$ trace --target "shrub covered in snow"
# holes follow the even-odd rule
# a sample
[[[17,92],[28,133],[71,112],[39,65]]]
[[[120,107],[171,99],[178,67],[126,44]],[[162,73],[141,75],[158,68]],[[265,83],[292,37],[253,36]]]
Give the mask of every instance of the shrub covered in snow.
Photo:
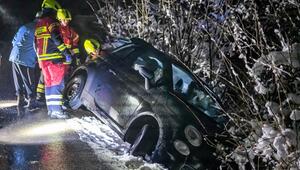
[[[300,23],[299,2],[292,0],[285,1],[279,0],[257,2],[253,0],[234,1],[220,0],[204,0],[196,1],[178,0],[174,1],[164,0],[155,1],[145,0],[137,0],[135,1],[106,1],[98,4],[98,20],[106,29],[111,36],[124,37],[141,37],[163,51],[182,61],[197,75],[208,82],[223,100],[226,107],[225,113],[230,119],[230,125],[225,129],[231,134],[235,147],[230,150],[219,149],[219,158],[230,167],[234,161],[242,170],[248,166],[253,168],[264,167],[283,169],[300,169],[299,144],[300,96],[300,49],[299,45],[300,37],[299,33]],[[216,144],[217,148],[223,148],[220,144]]]

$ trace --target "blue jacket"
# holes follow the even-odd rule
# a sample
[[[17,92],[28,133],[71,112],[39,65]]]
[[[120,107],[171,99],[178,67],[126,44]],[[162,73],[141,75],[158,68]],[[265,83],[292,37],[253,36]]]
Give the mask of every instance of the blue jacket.
[[[33,22],[26,24],[19,28],[18,32],[16,33],[12,42],[13,47],[9,58],[9,61],[25,66],[29,67],[34,68],[36,63],[37,63],[37,57],[36,53],[34,49],[34,35],[36,22],[33,21]]]

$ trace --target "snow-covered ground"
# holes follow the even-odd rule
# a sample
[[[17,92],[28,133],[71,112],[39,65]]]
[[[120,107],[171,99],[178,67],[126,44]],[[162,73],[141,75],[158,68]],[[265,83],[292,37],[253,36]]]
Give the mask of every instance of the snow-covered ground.
[[[26,112],[25,117],[18,120],[7,122],[5,126],[0,129],[0,143],[16,145],[35,145],[53,143],[62,140],[74,140],[74,137],[61,137],[75,132],[77,133],[81,141],[88,144],[92,149],[97,157],[97,159],[103,163],[103,167],[111,167],[115,170],[133,169],[140,170],[160,170],[165,169],[163,166],[155,163],[149,163],[143,160],[142,158],[133,156],[128,154],[127,151],[131,145],[122,140],[116,133],[94,116],[73,117],[66,120],[52,120],[47,118],[46,111],[42,108],[34,113]],[[11,114],[17,114],[15,110],[16,104],[16,100],[0,100],[0,109],[1,113],[0,120],[7,116],[2,113]]]
[[[154,163],[147,163],[141,158],[130,155],[127,152],[131,144],[121,141],[123,140],[107,126],[94,117],[83,117],[81,118],[74,118],[67,120],[67,124],[75,130],[80,137],[80,140],[89,144],[90,147],[94,150],[95,154],[103,160],[104,159],[106,164],[108,164],[116,169],[128,169],[151,170],[160,170],[165,169],[161,165]]]

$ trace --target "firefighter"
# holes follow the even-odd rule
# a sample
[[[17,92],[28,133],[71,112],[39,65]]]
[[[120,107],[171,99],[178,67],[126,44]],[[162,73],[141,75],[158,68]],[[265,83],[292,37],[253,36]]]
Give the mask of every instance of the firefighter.
[[[73,57],[71,66],[74,67],[79,65],[80,63],[80,57],[79,53],[80,53],[78,46],[79,40],[79,35],[71,28],[69,24],[72,19],[70,12],[66,9],[58,9],[57,14],[57,19],[59,20],[60,24],[59,28],[60,34],[62,38],[64,43],[71,52]]]
[[[69,22],[70,22],[72,18],[70,13],[68,10],[64,9],[58,9],[57,12],[57,19],[60,23],[59,27],[59,31],[64,43],[67,47],[67,48],[71,50],[72,55],[73,59],[72,60],[71,67],[73,68],[79,65],[80,65],[80,58],[78,45],[79,41],[79,35],[69,26]],[[44,79],[43,74],[41,74],[37,88],[36,93],[37,91],[37,101],[43,102],[44,100]],[[72,69],[69,69],[68,72],[71,72]],[[70,63],[66,63],[64,64],[68,64]]]
[[[88,56],[86,60],[86,62],[91,61],[96,61],[96,59],[101,57],[102,50],[101,49],[101,45],[98,40],[92,39],[86,39],[84,42],[84,46],[86,53],[87,51]]]
[[[34,101],[35,98],[33,77],[34,69],[36,65],[37,61],[37,57],[33,47],[35,27],[36,22],[34,21],[20,27],[18,31],[15,35],[12,42],[13,47],[11,51],[9,59],[12,63],[12,69],[17,99],[17,106],[20,107],[25,105],[30,109],[33,109],[36,105]],[[28,101],[27,106],[26,101]]]
[[[60,36],[59,29],[59,23],[55,20],[57,10],[62,8],[55,0],[44,0],[42,4],[42,13],[41,18],[37,21],[35,33],[35,44],[37,52],[38,57],[39,65],[42,70],[43,76],[44,76],[46,104],[50,118],[56,118],[61,119],[68,118],[68,114],[62,109],[63,99],[62,92],[64,88],[64,79],[66,72],[67,65],[63,63],[71,63],[71,54],[64,43]]]

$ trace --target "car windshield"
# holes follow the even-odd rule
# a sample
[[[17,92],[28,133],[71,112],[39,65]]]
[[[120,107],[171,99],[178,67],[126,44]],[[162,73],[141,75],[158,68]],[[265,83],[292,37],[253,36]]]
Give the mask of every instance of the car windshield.
[[[173,90],[184,100],[190,105],[191,105],[198,109],[210,117],[214,118],[217,122],[218,121],[219,113],[219,105],[208,93],[204,88],[205,88],[195,81],[192,75],[188,72],[182,68],[176,65],[172,64],[172,68],[173,80],[172,78],[173,86]]]

